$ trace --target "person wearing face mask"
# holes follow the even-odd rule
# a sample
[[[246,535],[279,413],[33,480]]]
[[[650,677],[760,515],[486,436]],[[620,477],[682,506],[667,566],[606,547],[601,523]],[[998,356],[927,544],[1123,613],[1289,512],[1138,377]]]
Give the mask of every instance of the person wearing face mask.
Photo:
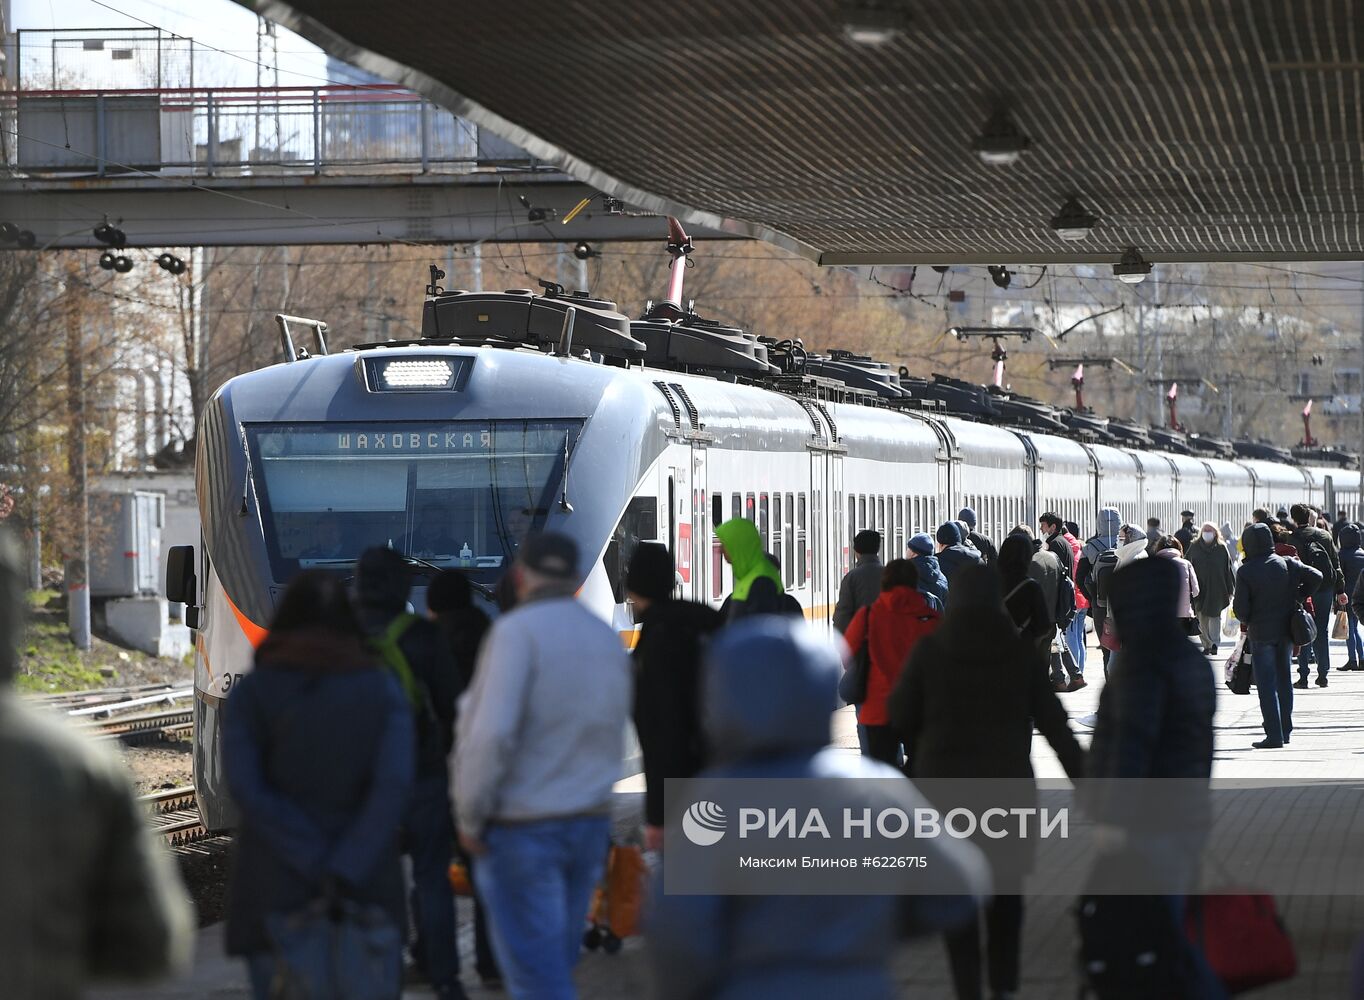
[[[1204,654],[1209,655],[1217,654],[1222,614],[1231,603],[1234,595],[1235,581],[1230,555],[1219,530],[1212,522],[1203,522],[1197,539],[1186,547],[1185,558],[1193,567],[1198,583],[1198,595],[1193,600],[1193,609],[1198,619]]]

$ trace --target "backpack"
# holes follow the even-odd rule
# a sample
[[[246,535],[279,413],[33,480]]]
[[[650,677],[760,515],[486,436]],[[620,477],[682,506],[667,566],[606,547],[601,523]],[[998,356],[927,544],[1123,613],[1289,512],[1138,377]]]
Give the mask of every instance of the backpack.
[[[417,677],[400,645],[401,639],[417,620],[415,615],[408,613],[396,615],[381,632],[368,637],[367,643],[372,652],[378,655],[385,666],[397,679],[414,712],[419,712],[424,702],[429,707],[430,699],[424,683]]]
[[[1073,621],[1077,614],[1075,586],[1069,575],[1062,574],[1058,581],[1057,591],[1056,622],[1063,628],[1067,626]]]
[[[1318,540],[1309,536],[1299,548],[1299,556],[1302,562],[1321,573],[1322,577],[1321,589],[1336,586],[1336,569],[1325,546]]]
[[[1094,563],[1091,573],[1094,584],[1094,603],[1106,606],[1108,602],[1108,590],[1112,574],[1116,568],[1118,559],[1116,547],[1105,550]]]
[[[1079,926],[1082,985],[1081,995],[1099,1000],[1191,1000],[1196,995],[1187,947],[1166,898],[1155,896],[1086,895],[1081,897],[1076,914]]]
[[[400,645],[401,640],[406,633],[419,619],[411,613],[403,613],[396,616],[382,631],[367,638],[367,644],[397,680],[415,716],[419,749],[432,745],[440,725],[426,684],[417,676]]]

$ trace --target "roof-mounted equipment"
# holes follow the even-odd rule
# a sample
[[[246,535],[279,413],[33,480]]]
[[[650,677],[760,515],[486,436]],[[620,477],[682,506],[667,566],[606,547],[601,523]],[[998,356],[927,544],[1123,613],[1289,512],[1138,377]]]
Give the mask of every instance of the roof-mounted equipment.
[[[435,268],[423,310],[422,339],[477,344],[492,342],[554,350],[562,347],[570,310],[573,315],[571,331],[573,349],[595,352],[609,358],[637,360],[645,353],[645,344],[631,336],[629,318],[617,311],[615,302],[594,298],[584,291],[567,292],[558,283],[541,281],[542,295],[527,289],[512,289],[505,292],[444,291],[435,283],[439,276]]]

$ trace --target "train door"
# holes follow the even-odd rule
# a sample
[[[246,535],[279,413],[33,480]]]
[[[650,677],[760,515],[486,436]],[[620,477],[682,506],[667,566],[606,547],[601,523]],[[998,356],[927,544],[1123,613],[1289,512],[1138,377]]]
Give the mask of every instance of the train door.
[[[710,543],[712,528],[709,524],[708,484],[706,450],[703,444],[693,442],[691,449],[692,481],[691,488],[692,503],[691,507],[692,519],[691,528],[692,554],[691,559],[693,600],[704,601],[709,597]]]
[[[695,594],[693,579],[693,517],[694,501],[691,490],[690,460],[674,461],[668,467],[667,487],[669,547],[672,551],[676,573],[681,582],[681,596],[690,600]]]
[[[811,622],[820,622],[824,620],[828,602],[828,590],[824,566],[828,559],[828,530],[826,506],[829,495],[828,483],[830,458],[829,453],[821,450],[809,450],[810,470],[811,502],[809,514],[809,538],[807,549],[808,566],[805,571],[811,583],[809,605]]]
[[[850,555],[851,538],[845,535],[845,497],[843,489],[843,457],[841,453],[832,451],[825,454],[829,502],[826,506],[826,541],[823,578],[824,584],[824,612],[821,618],[826,621],[831,619],[833,598],[837,591]]]

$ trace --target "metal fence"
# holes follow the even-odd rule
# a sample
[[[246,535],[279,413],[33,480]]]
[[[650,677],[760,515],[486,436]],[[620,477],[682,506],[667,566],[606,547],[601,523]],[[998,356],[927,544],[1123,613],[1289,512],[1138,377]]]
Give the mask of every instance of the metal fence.
[[[104,176],[133,170],[195,175],[354,172],[366,169],[459,172],[494,166],[537,167],[525,153],[489,135],[483,143],[476,127],[398,85],[379,84],[362,86],[181,88],[22,91],[0,94],[0,116],[17,131],[18,141],[5,150],[8,166],[26,173],[87,173]]]

